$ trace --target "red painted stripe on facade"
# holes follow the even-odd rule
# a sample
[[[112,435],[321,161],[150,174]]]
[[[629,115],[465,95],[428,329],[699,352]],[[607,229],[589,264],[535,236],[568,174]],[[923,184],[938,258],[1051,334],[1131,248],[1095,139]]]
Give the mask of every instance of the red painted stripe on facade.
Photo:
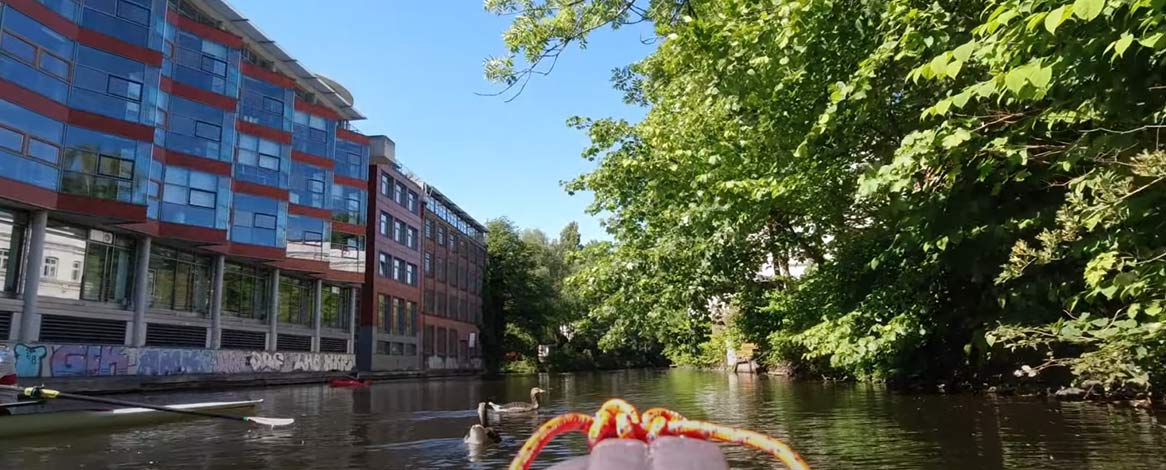
[[[266,197],[285,201],[289,199],[288,190],[239,180],[232,180],[232,189],[237,192],[242,193]]]
[[[351,187],[362,189],[367,189],[367,183],[366,181],[340,175],[334,175],[334,181],[335,183]]]
[[[6,80],[0,79],[0,98],[13,103],[61,122],[68,122],[69,108],[53,100]]]
[[[154,128],[152,127],[75,109],[69,109],[68,114],[68,123],[107,133],[145,142],[153,142]]]
[[[237,108],[237,100],[227,96],[205,90],[182,83],[163,76],[160,83],[160,88],[164,91],[172,93],[178,96],[196,101],[213,106],[226,111],[234,112]]]
[[[35,0],[4,0],[6,4],[44,25],[50,29],[82,44],[146,63],[156,67],[162,65],[162,52],[128,43],[116,38],[99,32],[82,28],[68,19],[53,11]]]
[[[289,89],[293,89],[297,86],[294,79],[280,73],[268,70],[244,61],[241,65],[241,70],[244,75],[266,81],[278,86]]]
[[[327,158],[292,150],[292,160],[313,165],[324,168],[333,169],[335,165],[333,161]]]
[[[324,261],[294,258],[288,258],[268,263],[266,263],[270,266],[284,270],[316,274],[323,274],[329,271],[329,263]]]
[[[288,145],[291,145],[293,137],[292,133],[241,120],[236,120],[236,127],[238,132],[255,136]]]
[[[105,217],[125,221],[143,222],[147,220],[147,206],[139,205],[114,200],[62,193],[57,194],[57,209],[59,210],[94,216]]]
[[[210,26],[195,21],[179,14],[172,10],[168,10],[166,16],[167,20],[179,28],[193,34],[237,49],[242,47],[244,42],[242,38],[231,33],[214,28]]]
[[[285,249],[273,247],[236,243],[233,242],[226,245],[222,245],[215,247],[214,251],[216,251],[235,256],[265,260],[281,260],[285,258],[286,254]]]
[[[43,24],[53,30],[63,35],[75,40],[80,29],[76,24],[35,0],[4,0],[6,4],[18,11]]]
[[[334,231],[339,231],[339,232],[362,236],[365,235],[365,227],[360,225],[350,224],[337,221],[332,221],[332,227]]]
[[[348,271],[339,271],[330,269],[324,273],[323,279],[328,281],[357,284],[363,284],[364,277],[364,273],[360,273]]]
[[[294,204],[289,204],[288,209],[289,214],[292,214],[312,217],[324,220],[330,220],[332,216],[331,212],[329,210],[325,209],[302,205]]]
[[[151,66],[158,67],[162,65],[163,57],[162,52],[131,44],[111,36],[87,29],[82,28],[78,31],[76,39],[78,43],[141,62]]]
[[[341,119],[339,112],[324,106],[307,102],[302,100],[296,99],[294,105],[295,110],[303,111],[330,119],[335,120]]]
[[[211,228],[171,223],[163,222],[159,222],[158,227],[158,235],[162,237],[202,243],[222,243],[227,241],[227,231]]]
[[[173,165],[187,168],[223,176],[230,176],[232,168],[229,163],[186,154],[169,150],[162,150],[165,157],[163,161],[169,165]]]
[[[54,209],[56,206],[58,194],[54,191],[43,188],[5,177],[0,176],[0,198],[11,200],[45,209]]]
[[[338,127],[337,132],[337,137],[342,139],[367,145],[371,143],[371,137]]]

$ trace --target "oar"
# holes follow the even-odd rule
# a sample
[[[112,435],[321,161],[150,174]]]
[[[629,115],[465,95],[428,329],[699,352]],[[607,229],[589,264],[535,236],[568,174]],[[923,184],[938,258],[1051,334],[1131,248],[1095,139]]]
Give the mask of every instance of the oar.
[[[275,418],[248,416],[235,416],[201,411],[191,410],[112,399],[67,393],[40,387],[29,387],[25,388],[0,384],[0,388],[20,392],[25,396],[38,399],[60,398],[97,403],[121,406],[144,408],[174,413],[247,422],[275,427],[294,424],[294,419],[288,418]]]

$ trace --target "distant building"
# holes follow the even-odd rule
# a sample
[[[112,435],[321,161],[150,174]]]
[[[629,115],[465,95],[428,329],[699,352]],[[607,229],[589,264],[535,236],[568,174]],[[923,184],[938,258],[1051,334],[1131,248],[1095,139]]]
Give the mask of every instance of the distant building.
[[[482,369],[480,327],[482,320],[482,291],[487,260],[485,242],[486,228],[471,217],[434,187],[425,185],[424,235],[422,261],[424,275],[423,310],[424,315],[423,348],[424,365],[428,369]]]

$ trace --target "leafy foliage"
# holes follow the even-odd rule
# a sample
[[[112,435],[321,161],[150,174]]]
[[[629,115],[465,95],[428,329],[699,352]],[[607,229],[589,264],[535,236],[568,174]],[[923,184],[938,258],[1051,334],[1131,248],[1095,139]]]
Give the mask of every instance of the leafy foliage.
[[[581,252],[582,265],[565,285],[588,305],[585,321],[603,325],[603,348],[663,347],[673,358],[698,356],[715,320],[707,311],[709,298],[731,298],[753,307],[738,320],[744,333],[769,345],[771,357],[797,360],[828,374],[873,378],[956,377],[1021,366],[1014,352],[1035,351],[1040,362],[1032,371],[1064,366],[1080,381],[1113,389],[1164,386],[1163,304],[1166,300],[1166,189],[1160,136],[1166,95],[1162,66],[1166,43],[1166,0],[778,0],[624,1],[612,0],[487,1],[489,10],[517,15],[504,39],[510,56],[487,66],[487,75],[509,86],[525,79],[541,62],[603,26],[650,20],[662,41],[654,54],[615,73],[615,85],[649,113],[638,123],[577,118],[570,122],[592,138],[583,156],[598,163],[596,169],[566,184],[568,191],[592,191],[614,242],[589,246]],[[759,266],[790,260],[815,265],[800,281],[758,278]]]

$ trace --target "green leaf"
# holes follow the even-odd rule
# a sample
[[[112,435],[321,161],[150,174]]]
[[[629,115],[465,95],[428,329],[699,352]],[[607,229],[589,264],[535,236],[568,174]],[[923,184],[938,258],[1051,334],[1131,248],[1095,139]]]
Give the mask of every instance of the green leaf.
[[[1014,93],[1019,94],[1027,82],[1027,72],[1026,67],[1018,67],[1008,72],[1005,77],[1005,86]]]
[[[1076,0],[1073,6],[1073,12],[1075,16],[1087,22],[1092,20],[1100,14],[1105,5],[1105,0]]]
[[[1138,40],[1139,44],[1144,47],[1154,49],[1161,49],[1165,45],[1166,41],[1163,41],[1166,37],[1162,32],[1159,32],[1142,38]]]
[[[950,98],[957,109],[963,108],[971,97],[970,91],[966,90]]]
[[[947,73],[946,69],[948,62],[947,53],[944,53],[937,56],[929,63],[931,72],[938,78],[943,78]]]
[[[1047,90],[1052,76],[1052,71],[1051,67],[1046,67],[1036,66],[1028,77],[1028,80],[1039,90]]]
[[[976,43],[973,41],[964,44],[958,47],[953,51],[953,55],[957,60],[962,61],[967,61],[971,56],[975,49]]]
[[[970,140],[971,134],[967,129],[956,129],[952,134],[947,135],[942,142],[942,146],[946,149],[950,149],[958,146],[964,142]],[[944,245],[946,245],[946,237],[943,238]]]
[[[1072,15],[1073,6],[1069,5],[1063,5],[1051,11],[1044,19],[1044,25],[1047,31],[1053,34],[1055,34],[1056,29],[1067,19]]]
[[[1119,39],[1112,44],[1114,53],[1113,56],[1114,59],[1121,57],[1132,43],[1134,38],[1129,32],[1125,32]]]

